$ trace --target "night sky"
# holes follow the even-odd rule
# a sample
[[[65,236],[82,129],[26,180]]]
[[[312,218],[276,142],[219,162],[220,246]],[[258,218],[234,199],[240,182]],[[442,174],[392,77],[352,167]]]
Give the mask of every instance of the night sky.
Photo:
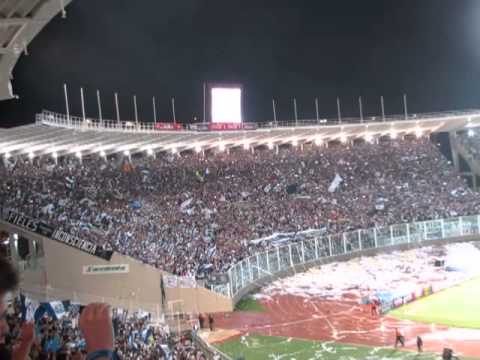
[[[144,0],[138,1],[116,0],[72,0],[66,21],[57,16],[29,46],[29,56],[22,56],[14,72],[14,91],[22,99],[0,102],[0,127],[32,122],[36,112],[46,109],[65,112],[62,84],[66,82],[70,87],[71,113],[81,114],[79,88],[84,86],[87,96],[87,115],[95,117],[97,112],[95,90],[100,89],[103,101],[104,117],[115,118],[113,94],[117,90],[121,96],[120,112],[123,120],[133,119],[132,95],[137,94],[141,120],[152,121],[151,96],[156,95],[159,120],[171,121],[169,98],[176,97],[177,119],[188,122],[195,116],[202,117],[202,85],[204,81],[242,83],[245,91],[245,121],[266,121],[272,119],[271,98],[276,98],[279,119],[291,119],[293,115],[292,97],[297,97],[300,118],[314,118],[314,98],[319,97],[321,117],[331,117],[336,115],[336,96],[341,97],[343,116],[358,116],[358,95],[363,97],[366,114],[379,114],[379,96],[384,94],[387,114],[402,113],[402,93],[408,93],[410,112],[423,112],[480,107],[480,0],[404,0],[400,1],[354,0],[317,1],[309,0]]]

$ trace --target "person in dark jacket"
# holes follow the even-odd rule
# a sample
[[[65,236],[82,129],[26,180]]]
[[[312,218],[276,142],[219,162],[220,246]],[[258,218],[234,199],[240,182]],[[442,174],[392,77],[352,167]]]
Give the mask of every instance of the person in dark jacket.
[[[209,320],[209,325],[210,331],[214,331],[214,319],[212,315],[210,313],[208,318]]]
[[[417,349],[419,353],[422,352],[423,352],[423,341],[421,337],[419,336],[417,336]]]

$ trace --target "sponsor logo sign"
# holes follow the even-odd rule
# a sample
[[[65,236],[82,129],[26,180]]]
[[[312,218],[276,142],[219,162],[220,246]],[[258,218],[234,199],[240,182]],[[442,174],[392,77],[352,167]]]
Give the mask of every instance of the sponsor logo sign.
[[[84,266],[83,269],[83,274],[86,275],[95,275],[118,274],[122,274],[129,273],[129,264],[110,264],[108,265],[94,265]]]

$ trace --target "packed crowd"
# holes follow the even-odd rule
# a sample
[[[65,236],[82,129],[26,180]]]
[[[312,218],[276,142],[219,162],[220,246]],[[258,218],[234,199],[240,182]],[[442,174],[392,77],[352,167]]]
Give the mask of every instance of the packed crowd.
[[[168,326],[152,325],[148,316],[139,316],[135,314],[131,316],[114,311],[112,322],[113,333],[115,341],[113,351],[119,360],[135,360],[139,359],[154,360],[202,360],[206,359],[202,351],[196,347],[189,335],[179,335],[170,333]],[[83,359],[87,352],[87,345],[84,337],[79,327],[79,307],[73,306],[59,318],[53,314],[45,313],[39,319],[35,319],[35,340],[29,352],[30,360],[45,359]],[[10,353],[21,338],[21,325],[25,319],[19,302],[16,298],[5,310],[5,320],[8,328],[0,345],[4,352]]]
[[[174,334],[170,332],[168,327],[153,323],[149,315],[142,313],[129,314],[119,309],[111,310],[107,304],[91,304],[85,307],[69,304],[54,306],[50,303],[39,304],[35,306],[22,295],[12,299],[11,293],[17,289],[19,278],[17,272],[5,258],[0,255],[0,360],[78,360],[93,359],[104,360],[108,359],[127,360],[206,360],[204,353],[196,347],[190,336],[180,333]]]
[[[480,195],[470,190],[435,146],[427,138],[413,139],[387,140],[376,143],[332,144],[328,146],[281,147],[279,151],[257,149],[253,152],[241,149],[204,155],[195,153],[179,155],[163,154],[156,157],[115,158],[106,160],[99,158],[62,158],[56,163],[46,157],[31,161],[18,159],[5,160],[0,170],[0,202],[3,207],[12,208],[99,244],[176,274],[201,277],[210,271],[226,271],[234,262],[271,245],[268,241],[251,241],[279,232],[295,232],[308,229],[318,229],[326,233],[334,233],[370,227],[480,213]]]

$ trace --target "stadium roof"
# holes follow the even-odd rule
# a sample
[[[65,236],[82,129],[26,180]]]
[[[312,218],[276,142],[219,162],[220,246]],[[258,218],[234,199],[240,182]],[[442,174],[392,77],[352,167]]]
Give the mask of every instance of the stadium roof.
[[[33,39],[54,16],[61,12],[65,15],[65,7],[73,0],[0,0],[0,100],[10,99],[14,97],[11,83],[13,70],[21,54],[26,50],[28,45]]]
[[[261,146],[272,148],[276,145],[288,144],[317,143],[362,138],[368,141],[380,136],[389,136],[393,137],[409,134],[420,136],[434,132],[458,130],[458,129],[480,127],[480,110],[468,111],[410,115],[407,119],[399,117],[390,117],[384,120],[371,117],[368,122],[361,122],[357,119],[348,123],[307,121],[288,124],[277,124],[252,130],[224,131],[196,131],[188,130],[166,131],[155,130],[152,123],[138,123],[105,121],[101,123],[96,120],[73,117],[68,118],[64,115],[45,111],[37,116],[37,122],[32,125],[0,130],[0,156],[8,157],[21,155],[33,157],[44,156],[65,156],[69,155],[86,156],[95,154],[103,156],[118,153],[128,155],[144,152],[152,155],[158,152],[202,151],[216,148],[222,150],[236,147],[253,148]]]

